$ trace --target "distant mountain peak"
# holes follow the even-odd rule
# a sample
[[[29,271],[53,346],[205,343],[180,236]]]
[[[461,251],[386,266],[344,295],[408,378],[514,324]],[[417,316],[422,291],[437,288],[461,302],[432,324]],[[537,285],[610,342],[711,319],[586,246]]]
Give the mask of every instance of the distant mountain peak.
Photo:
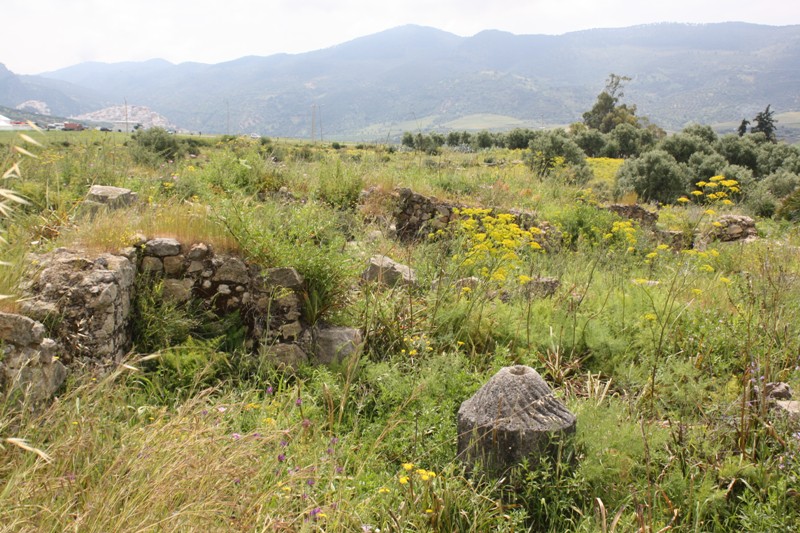
[[[591,107],[610,73],[633,78],[625,87],[625,103],[636,104],[639,113],[666,129],[677,130],[689,123],[741,122],[771,103],[778,112],[800,111],[800,84],[795,65],[800,54],[800,26],[767,26],[739,23],[693,25],[668,23],[624,28],[588,30],[560,35],[519,35],[490,29],[465,38],[436,28],[414,24],[395,27],[321,50],[297,54],[277,54],[266,57],[249,56],[217,64],[185,63],[174,65],[162,59],[109,64],[84,63],[41,76],[15,76],[0,69],[0,103],[12,106],[31,100],[45,102],[56,115],[76,116],[126,101],[141,104],[169,119],[182,129],[209,132],[257,132],[267,136],[308,137],[319,127],[326,138],[353,139],[386,138],[404,130],[465,128],[472,129],[570,124],[581,119],[581,114]]]

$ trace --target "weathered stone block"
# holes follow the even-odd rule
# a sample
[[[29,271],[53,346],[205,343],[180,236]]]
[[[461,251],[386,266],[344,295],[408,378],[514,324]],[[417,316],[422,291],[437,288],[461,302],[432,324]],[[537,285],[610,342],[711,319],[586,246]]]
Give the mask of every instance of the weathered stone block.
[[[165,274],[168,276],[176,277],[181,275],[183,273],[183,269],[184,257],[181,255],[177,255],[171,256],[164,257],[163,262]]]
[[[45,330],[44,325],[25,316],[10,313],[0,312],[0,340],[13,343],[20,346],[35,345],[41,343],[44,338]]]
[[[308,356],[297,344],[275,344],[264,349],[268,358],[272,359],[279,368],[283,368],[291,370],[297,370],[301,364],[308,364]]]
[[[266,284],[273,287],[282,287],[295,290],[299,290],[303,288],[304,280],[302,276],[293,268],[285,267],[267,269],[264,275]]]
[[[161,257],[174,256],[180,254],[181,250],[181,246],[180,242],[172,238],[156,238],[150,240],[145,243],[144,252],[145,256]]]
[[[378,255],[372,257],[367,268],[362,274],[362,278],[366,281],[375,281],[390,286],[394,286],[398,284],[409,286],[415,285],[417,281],[416,273],[409,266],[398,263],[386,256],[382,255]]]
[[[166,300],[178,303],[184,303],[188,301],[192,298],[192,290],[195,282],[191,279],[167,279],[163,281],[163,298]]]
[[[129,189],[102,185],[93,185],[90,189],[87,195],[86,200],[90,202],[95,202],[113,208],[125,207],[133,204],[138,198],[137,194]]]
[[[8,392],[19,391],[21,399],[35,404],[50,398],[64,382],[66,375],[66,370],[62,363],[54,358],[58,347],[52,339],[44,338],[45,329],[42,324],[25,316],[9,313],[0,313],[0,336],[2,351],[0,358],[0,389]]]
[[[462,403],[457,416],[458,440],[458,456],[470,471],[478,464],[489,474],[499,476],[526,460],[533,465],[537,464],[543,455],[554,457],[563,439],[576,430],[576,417],[555,397],[547,384],[533,368],[521,365],[503,368],[469,399]]]
[[[163,272],[163,264],[162,260],[156,257],[147,256],[142,259],[141,268],[141,272],[147,273],[158,274]]]
[[[215,281],[224,281],[233,284],[248,284],[250,280],[249,270],[246,264],[241,259],[234,257],[226,257],[220,263],[212,279]]]
[[[312,334],[314,346],[314,353],[318,363],[327,365],[336,362],[341,362],[360,350],[363,341],[361,333],[358,329],[345,327],[321,327],[317,326],[313,330]]]
[[[741,240],[750,240],[757,237],[757,232],[754,219],[749,216],[728,214],[720,216],[716,221],[719,225],[714,227],[711,235],[714,239],[725,242]]]
[[[211,251],[208,245],[204,243],[198,243],[191,246],[189,251],[186,255],[189,260],[196,261],[200,261],[206,259],[210,255]]]

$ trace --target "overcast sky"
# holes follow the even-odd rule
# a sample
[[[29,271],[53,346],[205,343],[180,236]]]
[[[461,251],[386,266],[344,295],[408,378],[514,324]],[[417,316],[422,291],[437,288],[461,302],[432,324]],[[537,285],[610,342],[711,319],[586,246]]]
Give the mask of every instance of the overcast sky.
[[[299,53],[328,47],[359,37],[409,23],[435,27],[463,36],[470,36],[486,29],[497,29],[519,34],[561,34],[585,29],[619,27],[659,22],[700,23],[738,21],[772,25],[800,24],[800,3],[796,0],[678,0],[657,1],[636,0],[3,0],[0,4],[0,62],[17,74],[35,74],[87,61],[118,62],[163,58],[175,63],[188,61],[216,63],[250,55],[266,56],[277,53]]]

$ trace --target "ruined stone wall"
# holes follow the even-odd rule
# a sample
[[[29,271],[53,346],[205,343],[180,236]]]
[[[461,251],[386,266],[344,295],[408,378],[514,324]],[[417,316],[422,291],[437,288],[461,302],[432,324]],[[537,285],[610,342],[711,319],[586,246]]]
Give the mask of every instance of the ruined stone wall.
[[[29,398],[39,401],[53,394],[63,381],[67,372],[86,368],[103,370],[113,367],[133,348],[132,313],[137,280],[146,283],[163,283],[163,297],[180,304],[192,300],[220,314],[238,311],[247,326],[248,346],[283,367],[295,368],[302,363],[330,364],[342,360],[359,349],[362,336],[357,329],[306,323],[303,313],[304,279],[294,268],[260,268],[235,255],[215,253],[210,245],[202,243],[184,245],[174,239],[157,238],[117,254],[91,254],[63,249],[29,259],[34,271],[22,288],[21,314],[0,314],[0,339],[4,351],[0,364],[0,389],[30,390]]]
[[[60,345],[62,362],[70,366],[86,363],[105,366],[117,361],[130,347],[131,340],[128,322],[131,311],[132,294],[137,271],[136,251],[129,251],[128,255],[102,254],[92,257],[71,250],[59,249],[49,254],[29,258],[35,273],[27,283],[22,285],[23,297],[20,305],[21,313],[47,325],[49,332]]]
[[[36,403],[51,397],[66,378],[66,369],[57,357],[58,345],[54,340],[45,337],[46,331],[42,324],[27,317],[16,314],[0,312],[0,390],[6,390],[13,396],[18,393],[32,403]]]
[[[440,201],[435,197],[422,195],[405,188],[400,188],[395,191],[395,203],[394,218],[397,237],[403,240],[413,240],[446,227],[449,223],[459,217],[453,210],[467,208],[463,205]],[[562,238],[560,233],[556,228],[545,221],[539,221],[534,213],[518,210],[502,210],[490,209],[492,214],[508,213],[514,216],[516,224],[523,229],[527,230],[536,226],[542,231],[540,244],[548,250],[559,246]]]

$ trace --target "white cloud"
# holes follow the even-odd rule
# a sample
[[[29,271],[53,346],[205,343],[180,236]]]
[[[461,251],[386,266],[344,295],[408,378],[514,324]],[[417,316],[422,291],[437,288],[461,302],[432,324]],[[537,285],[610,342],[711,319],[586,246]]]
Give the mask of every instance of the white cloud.
[[[90,60],[110,62],[164,58],[174,62],[193,61],[214,63],[249,55],[268,55],[281,52],[296,53],[326,47],[403,24],[413,23],[435,27],[461,35],[472,35],[484,29],[498,29],[520,34],[556,34],[597,27],[617,27],[656,22],[719,22],[732,20],[779,25],[800,23],[800,3],[777,0],[748,1],[736,0],[645,2],[638,0],[512,0],[489,2],[485,0],[417,0],[382,2],[371,0],[40,0],[3,0],[3,23],[0,29],[0,61],[16,73],[36,73]]]

